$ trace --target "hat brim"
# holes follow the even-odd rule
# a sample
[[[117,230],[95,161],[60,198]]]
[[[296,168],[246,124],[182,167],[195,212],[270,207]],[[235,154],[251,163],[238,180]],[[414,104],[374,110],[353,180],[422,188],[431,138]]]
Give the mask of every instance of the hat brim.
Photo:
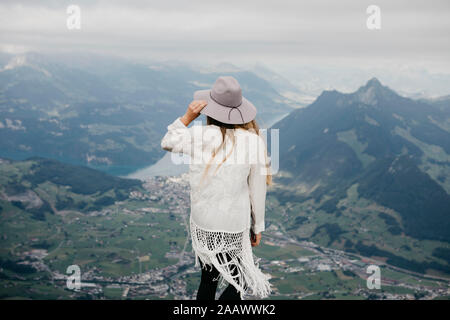
[[[255,106],[249,101],[246,98],[242,97],[242,104],[238,107],[234,108],[223,106],[213,100],[210,96],[210,89],[205,90],[201,90],[195,91],[193,96],[194,100],[203,100],[207,101],[207,105],[199,112],[223,123],[232,124],[242,124],[247,123],[255,119],[257,111]]]

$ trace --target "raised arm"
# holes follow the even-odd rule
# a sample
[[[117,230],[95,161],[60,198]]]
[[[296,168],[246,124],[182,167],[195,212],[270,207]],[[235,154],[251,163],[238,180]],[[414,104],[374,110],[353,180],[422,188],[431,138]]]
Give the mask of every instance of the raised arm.
[[[172,152],[190,154],[192,149],[192,136],[191,132],[187,126],[200,115],[200,111],[207,105],[206,101],[199,101],[195,100],[190,103],[187,109],[185,114],[181,117],[179,117],[167,127],[168,131],[167,132],[161,141],[161,147],[165,150]]]

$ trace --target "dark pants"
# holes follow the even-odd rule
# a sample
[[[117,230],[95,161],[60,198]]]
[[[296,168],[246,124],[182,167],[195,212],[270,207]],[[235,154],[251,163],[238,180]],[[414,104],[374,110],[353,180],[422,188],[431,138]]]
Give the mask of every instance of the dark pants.
[[[199,259],[200,264],[202,268],[201,271],[202,272],[200,285],[197,294],[197,300],[215,300],[215,296],[218,283],[218,281],[213,281],[219,276],[219,272],[213,265],[212,268],[209,265],[204,268],[203,262]],[[240,294],[238,290],[230,283],[218,299],[221,300],[241,300]],[[235,272],[231,274],[234,276],[237,274],[237,267],[231,268]]]

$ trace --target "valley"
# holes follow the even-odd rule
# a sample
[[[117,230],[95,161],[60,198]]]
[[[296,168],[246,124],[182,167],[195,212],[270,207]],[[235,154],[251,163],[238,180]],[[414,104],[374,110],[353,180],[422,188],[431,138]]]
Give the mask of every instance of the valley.
[[[176,177],[155,177],[146,179],[142,186],[130,191],[126,199],[88,213],[72,210],[63,210],[52,214],[46,213],[45,220],[37,220],[28,214],[1,201],[1,264],[2,287],[0,295],[4,298],[63,299],[193,299],[199,282],[199,269],[195,268],[187,226],[189,211],[189,190],[187,174]],[[263,271],[272,274],[274,291],[273,299],[412,299],[416,298],[431,299],[449,295],[449,279],[445,277],[422,276],[390,265],[382,261],[322,245],[328,236],[316,237],[315,241],[300,240],[295,232],[286,230],[286,225],[274,212],[280,212],[282,217],[289,209],[280,205],[269,195],[267,225],[262,244],[255,252]],[[366,269],[369,264],[380,265],[383,287],[379,290],[368,289],[365,282],[367,277]],[[66,288],[67,267],[74,264],[80,265],[82,286],[78,292]],[[48,200],[51,207],[55,204]]]

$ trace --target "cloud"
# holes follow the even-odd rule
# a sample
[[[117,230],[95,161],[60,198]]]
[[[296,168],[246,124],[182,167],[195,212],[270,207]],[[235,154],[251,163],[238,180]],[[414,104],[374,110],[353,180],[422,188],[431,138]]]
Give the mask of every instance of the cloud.
[[[450,1],[376,1],[381,8],[382,30],[371,31],[366,28],[366,9],[373,1],[359,0],[334,1],[330,0],[301,1],[275,0],[218,1],[178,0],[154,1],[38,1],[5,1],[0,3],[0,44],[33,48],[37,50],[85,50],[117,53],[125,56],[146,57],[201,61],[268,61],[272,63],[294,63],[308,60],[320,63],[331,63],[345,60],[362,65],[374,65],[389,61],[397,61],[436,65],[449,71],[449,61],[450,43],[447,38],[450,31]],[[78,4],[81,9],[81,30],[70,31],[66,29],[67,9],[68,4]]]

